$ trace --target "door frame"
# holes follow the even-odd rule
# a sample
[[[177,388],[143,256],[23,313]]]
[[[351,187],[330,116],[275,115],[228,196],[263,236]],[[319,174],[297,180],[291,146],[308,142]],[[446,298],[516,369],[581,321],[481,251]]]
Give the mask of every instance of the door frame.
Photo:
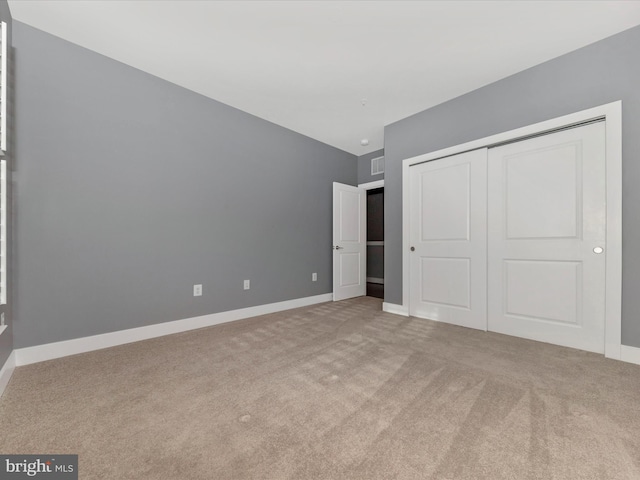
[[[334,302],[366,295],[366,190],[355,186],[338,182],[333,182],[332,194],[333,200],[332,211],[332,299]],[[358,196],[358,227],[360,237],[365,237],[362,241],[352,242],[343,254],[348,252],[354,245],[358,246],[357,252],[359,256],[359,260],[358,271],[361,282],[357,284],[358,288],[348,287],[344,287],[357,292],[350,291],[349,293],[340,290],[339,298],[337,298],[339,283],[342,271],[339,267],[341,254],[337,250],[344,248],[336,244],[341,242],[336,238],[339,234],[341,227],[342,208],[341,193],[346,188],[349,193],[356,193]]]
[[[362,188],[366,190],[368,190],[380,188],[384,187],[384,180],[376,180],[378,181],[374,181],[361,184],[357,185],[358,188]]]
[[[606,238],[605,307],[605,357],[620,360],[622,347],[621,338],[622,280],[622,101],[617,101],[574,113],[450,147],[402,160],[402,171],[403,249],[402,257],[403,275],[403,299],[402,312],[408,315],[410,298],[409,255],[410,228],[409,209],[410,204],[409,185],[410,166],[477,149],[495,146],[502,143],[523,139],[529,136],[550,133],[556,130],[589,121],[599,119],[605,119],[606,163]]]
[[[357,188],[363,189],[366,191],[379,188],[384,187],[384,179],[379,180],[356,185]],[[332,289],[333,301],[335,301],[335,286],[332,285]],[[360,213],[363,214],[365,221],[365,229],[366,227],[366,219],[367,221],[366,212],[366,205],[365,208],[365,212]],[[332,269],[333,267],[333,258],[332,259]],[[332,272],[332,280],[333,278],[333,270]],[[333,257],[333,251],[331,256]],[[365,291],[365,297],[366,295],[366,289]],[[366,258],[366,253],[365,256]]]

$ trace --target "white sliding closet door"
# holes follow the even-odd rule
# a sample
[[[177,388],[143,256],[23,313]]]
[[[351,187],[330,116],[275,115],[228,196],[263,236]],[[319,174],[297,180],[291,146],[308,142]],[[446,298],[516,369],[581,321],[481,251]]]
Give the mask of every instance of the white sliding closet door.
[[[489,237],[488,258],[489,301],[488,328],[492,331],[595,352],[604,352],[605,284],[605,229],[606,225],[605,124],[601,122],[489,149],[488,186]]]
[[[486,182],[487,149],[480,149],[410,167],[410,245],[410,315],[486,330],[486,253],[487,201]]]

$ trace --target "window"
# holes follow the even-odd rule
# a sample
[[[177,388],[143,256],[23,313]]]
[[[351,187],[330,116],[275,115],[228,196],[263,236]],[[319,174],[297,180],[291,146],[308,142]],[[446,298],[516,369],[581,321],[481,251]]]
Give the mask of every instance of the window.
[[[7,90],[8,86],[7,79],[8,54],[7,33],[7,24],[1,21],[0,26],[0,81],[0,150],[3,156],[6,152],[7,148]]]
[[[7,301],[7,192],[7,157],[0,159],[0,306],[5,305]],[[4,22],[0,22],[0,80],[0,155],[5,157],[7,149],[7,113],[8,65],[7,24]],[[5,311],[0,311],[0,333],[6,329],[5,318]]]

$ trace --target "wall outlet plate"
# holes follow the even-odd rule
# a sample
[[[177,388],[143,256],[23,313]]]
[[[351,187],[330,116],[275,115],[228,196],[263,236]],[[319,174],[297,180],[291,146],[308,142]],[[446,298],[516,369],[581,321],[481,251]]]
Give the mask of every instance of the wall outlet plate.
[[[244,280],[244,290],[249,290],[250,288],[250,280]]]
[[[198,284],[193,286],[193,296],[202,296],[202,285],[200,284]]]
[[[313,282],[317,281],[317,273],[312,273],[312,281],[315,281]]]

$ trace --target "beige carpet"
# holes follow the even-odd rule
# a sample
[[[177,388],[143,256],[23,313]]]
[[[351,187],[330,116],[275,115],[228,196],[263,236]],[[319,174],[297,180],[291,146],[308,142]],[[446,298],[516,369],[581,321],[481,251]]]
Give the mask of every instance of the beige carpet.
[[[599,355],[416,319],[382,313],[379,299],[365,298],[319,305],[18,368],[0,402],[0,453],[79,453],[81,479],[634,479],[640,479],[640,366],[607,360]]]

